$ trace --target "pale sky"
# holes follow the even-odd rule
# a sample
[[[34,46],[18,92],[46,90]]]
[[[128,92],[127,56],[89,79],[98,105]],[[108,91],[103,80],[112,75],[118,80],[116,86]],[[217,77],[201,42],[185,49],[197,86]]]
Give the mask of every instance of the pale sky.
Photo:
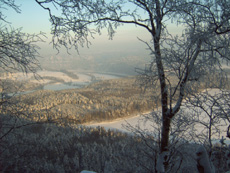
[[[122,55],[122,54],[129,55],[142,54],[147,57],[149,53],[146,49],[146,45],[140,42],[137,38],[138,37],[144,40],[148,41],[150,40],[150,36],[147,31],[138,27],[134,27],[133,25],[126,25],[118,28],[117,32],[113,40],[109,40],[106,30],[101,36],[96,36],[95,40],[91,40],[92,44],[89,49],[87,48],[80,49],[80,54],[83,55],[105,54],[108,53],[118,52]],[[14,28],[18,28],[23,27],[23,32],[34,33],[38,33],[41,31],[46,33],[50,41],[50,32],[51,24],[50,26],[48,11],[43,9],[33,0],[16,0],[17,5],[20,5],[21,13],[17,13],[13,10],[8,8],[9,9],[2,12],[7,16],[7,21],[11,22]],[[42,47],[41,55],[46,56],[52,52],[52,45],[47,46],[49,41],[47,39],[47,43],[40,44],[41,49]],[[173,30],[177,31],[177,28],[173,28]],[[54,54],[56,53],[54,50]]]

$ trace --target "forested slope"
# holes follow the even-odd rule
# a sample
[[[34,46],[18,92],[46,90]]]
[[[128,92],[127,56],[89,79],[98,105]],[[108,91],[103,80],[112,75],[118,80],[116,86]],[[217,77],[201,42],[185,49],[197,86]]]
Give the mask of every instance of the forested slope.
[[[86,87],[81,89],[77,89],[57,91],[42,90],[34,92],[29,94],[18,96],[16,100],[18,107],[26,112],[32,115],[27,117],[28,119],[37,121],[47,119],[48,117],[54,119],[60,119],[79,124],[80,123],[106,121],[112,120],[117,118],[121,118],[152,110],[157,105],[157,101],[153,99],[153,94],[150,89],[145,91],[136,82],[136,78],[123,78],[119,79],[107,80],[94,83]]]

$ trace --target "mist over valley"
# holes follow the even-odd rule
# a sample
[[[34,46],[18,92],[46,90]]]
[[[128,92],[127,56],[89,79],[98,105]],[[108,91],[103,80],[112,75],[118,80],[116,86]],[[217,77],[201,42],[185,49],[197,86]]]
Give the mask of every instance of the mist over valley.
[[[212,0],[179,0],[175,1],[159,0],[88,0],[84,1],[68,0],[3,0],[0,4],[0,19],[1,23],[0,32],[0,172],[53,172],[62,173],[66,172],[89,173],[185,173],[227,173],[230,169],[230,69],[229,65],[230,45],[230,1]]]

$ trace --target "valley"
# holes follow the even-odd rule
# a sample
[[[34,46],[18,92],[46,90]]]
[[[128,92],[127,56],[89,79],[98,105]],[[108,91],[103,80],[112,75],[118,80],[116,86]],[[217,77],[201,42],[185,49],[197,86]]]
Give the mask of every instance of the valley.
[[[34,121],[42,121],[48,118],[64,121],[69,123],[80,124],[91,122],[110,121],[119,118],[129,117],[138,114],[149,111],[158,104],[157,102],[152,100],[153,94],[149,88],[144,92],[143,88],[141,88],[137,81],[136,77],[132,76],[122,78],[119,76],[108,74],[91,73],[85,74],[77,74],[78,77],[72,78],[62,72],[52,72],[42,71],[37,74],[42,78],[39,81],[35,80],[31,73],[24,78],[20,77],[18,73],[16,77],[12,78],[9,85],[13,86],[13,84],[20,86],[23,82],[25,85],[16,97],[13,98],[16,107],[22,111],[26,112],[30,116],[26,116],[26,119]],[[9,92],[13,93],[13,89],[18,89],[18,87],[12,88],[10,91],[8,86],[5,93]],[[39,85],[43,86],[38,88]],[[21,79],[19,81],[15,79]],[[30,86],[36,86],[34,87],[28,87]]]
[[[75,73],[71,77],[65,72],[44,71],[38,73],[41,79],[37,81],[33,75],[29,74],[25,77],[18,76],[9,80],[12,80],[8,83],[8,79],[1,78],[2,86],[2,98],[1,111],[4,128],[2,131],[4,143],[2,147],[7,151],[3,153],[5,170],[10,170],[12,166],[8,166],[12,158],[16,158],[18,165],[25,165],[28,167],[18,166],[22,172],[28,168],[32,170],[34,167],[42,172],[55,169],[64,168],[59,172],[76,170],[79,172],[85,169],[100,172],[108,170],[117,170],[114,172],[144,172],[147,170],[154,173],[153,163],[157,159],[158,155],[159,136],[161,128],[161,121],[159,107],[159,88],[157,84],[149,88],[141,87],[143,80],[139,80],[138,76],[129,76],[123,77],[110,74],[88,73]],[[181,152],[189,156],[189,163],[196,164],[194,160],[196,150],[199,145],[191,143],[194,142],[201,143],[206,141],[206,135],[202,138],[193,138],[201,134],[206,134],[207,128],[200,124],[188,123],[197,118],[201,118],[206,122],[208,120],[206,115],[196,116],[192,117],[192,110],[183,108],[184,112],[178,115],[176,119],[173,119],[171,133],[170,131],[172,145],[179,146],[179,150],[176,150],[172,159],[177,158]],[[213,149],[220,153],[218,149],[221,136],[226,134],[226,123],[221,121],[225,124],[216,124],[219,129],[221,129],[221,133],[213,133],[213,137],[215,144]],[[198,93],[204,90],[206,86],[204,80],[199,91],[194,88]],[[16,94],[11,94],[19,88],[21,90]],[[176,170],[177,166],[171,168],[171,170]],[[39,88],[33,87],[40,85],[43,86]],[[195,141],[195,139],[200,139],[204,141]],[[225,85],[228,90],[230,85]],[[211,92],[217,92],[214,88]],[[223,157],[225,163],[227,162],[225,157]],[[226,140],[226,145],[230,142]],[[47,86],[51,86],[48,90]],[[194,113],[200,113],[200,111]]]
[[[96,123],[104,122],[106,129],[107,127],[106,122],[110,122],[115,120],[115,129],[118,119],[122,122],[118,125],[118,129],[122,129],[121,126],[127,119],[131,122],[139,122],[139,116],[136,120],[134,116],[149,112],[159,107],[159,97],[160,89],[158,84],[148,88],[141,87],[143,80],[139,80],[137,76],[127,76],[119,74],[88,72],[80,72],[63,70],[61,71],[39,71],[36,75],[32,74],[27,74],[17,73],[9,75],[2,75],[1,83],[2,85],[2,97],[13,96],[12,99],[14,109],[26,112],[27,116],[21,117],[31,121],[44,121],[49,119],[66,124],[84,124],[86,125],[95,124],[94,126],[101,125]],[[204,80],[200,90],[192,89],[198,92],[206,88]],[[8,110],[1,109],[3,113],[7,113]],[[111,123],[107,126],[110,127]]]

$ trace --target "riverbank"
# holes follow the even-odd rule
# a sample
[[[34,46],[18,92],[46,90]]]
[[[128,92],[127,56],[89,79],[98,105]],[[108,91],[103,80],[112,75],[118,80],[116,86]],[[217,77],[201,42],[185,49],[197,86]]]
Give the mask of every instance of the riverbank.
[[[82,88],[94,82],[105,80],[122,78],[120,77],[123,75],[115,74],[113,75],[111,72],[110,74],[95,72],[89,72],[69,71],[65,70],[59,71],[50,71],[45,70],[41,71],[38,71],[36,74],[30,73],[25,74],[20,72],[16,73],[14,73],[2,74],[0,78],[2,82],[2,91],[4,88],[4,91],[11,94],[15,92],[23,94],[23,93],[27,93],[38,90],[52,90],[54,91],[70,89]]]

